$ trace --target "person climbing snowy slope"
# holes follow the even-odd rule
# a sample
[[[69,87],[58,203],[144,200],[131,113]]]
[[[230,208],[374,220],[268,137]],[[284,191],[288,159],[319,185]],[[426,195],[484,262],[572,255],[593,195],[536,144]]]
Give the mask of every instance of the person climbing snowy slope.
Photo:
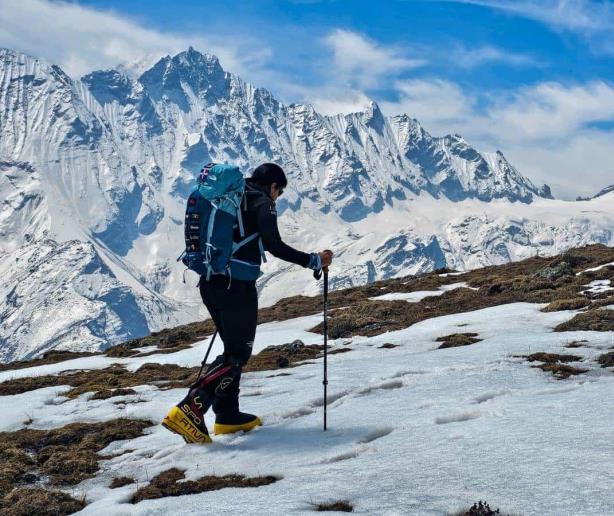
[[[239,388],[242,370],[251,355],[257,327],[258,303],[256,284],[265,250],[280,259],[317,271],[331,265],[333,254],[330,250],[307,253],[295,249],[284,243],[278,230],[276,202],[287,186],[287,179],[282,167],[272,163],[265,163],[256,168],[250,178],[243,182],[242,175],[237,178],[237,191],[241,196],[241,206],[233,223],[232,249],[221,272],[216,272],[214,268],[201,269],[187,262],[189,267],[202,274],[199,284],[201,297],[213,320],[224,346],[224,351],[208,367],[204,376],[193,384],[185,398],[168,412],[162,423],[168,429],[180,435],[189,443],[210,443],[211,439],[203,417],[210,407],[216,415],[214,430],[216,434],[248,431],[262,424],[260,417],[239,411]],[[186,245],[199,256],[201,251],[199,237],[191,237],[188,231],[192,222],[197,233],[200,229],[199,223],[205,224],[196,210],[190,210],[190,203],[198,206],[192,195],[188,201],[188,211],[186,215]],[[200,184],[207,178],[216,186],[233,172],[239,173],[235,166],[208,164],[201,173]],[[216,259],[208,256],[208,262]],[[211,236],[211,223],[208,228]]]

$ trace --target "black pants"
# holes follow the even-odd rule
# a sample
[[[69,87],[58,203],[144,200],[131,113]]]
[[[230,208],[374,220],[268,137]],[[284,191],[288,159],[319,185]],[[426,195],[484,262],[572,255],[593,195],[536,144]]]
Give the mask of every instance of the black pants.
[[[257,323],[258,305],[257,292],[255,282],[234,280],[229,284],[228,278],[214,276],[209,281],[201,280],[200,285],[200,291],[202,299],[214,322],[224,346],[224,351],[222,355],[218,356],[210,367],[215,367],[219,364],[233,364],[232,369],[228,376],[229,383],[224,382],[222,390],[216,389],[216,396],[212,408],[216,414],[236,413],[239,411],[238,396],[242,368],[250,358],[255,337]]]
[[[216,326],[220,337],[224,344],[224,358],[241,366],[246,364],[251,355],[256,332],[258,309],[258,300],[255,282],[247,281],[232,280],[228,289],[229,281],[227,277],[215,276],[208,281],[202,280],[200,284],[200,291],[202,299]]]

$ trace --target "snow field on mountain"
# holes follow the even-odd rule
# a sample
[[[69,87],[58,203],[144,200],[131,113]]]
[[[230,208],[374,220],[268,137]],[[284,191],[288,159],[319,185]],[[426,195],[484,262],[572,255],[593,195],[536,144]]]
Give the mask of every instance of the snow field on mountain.
[[[462,270],[525,258],[534,254],[553,255],[571,247],[598,242],[614,246],[614,191],[584,202],[553,201],[547,188],[538,188],[507,161],[501,152],[479,152],[459,135],[432,136],[410,115],[386,117],[374,102],[360,113],[323,117],[311,106],[282,104],[268,92],[224,71],[216,57],[191,50],[163,58],[137,78],[119,70],[96,71],[74,81],[56,66],[12,50],[0,49],[0,111],[7,114],[0,121],[0,197],[6,200],[0,212],[0,271],[10,270],[0,291],[0,311],[13,321],[0,335],[0,362],[36,357],[50,349],[101,349],[147,333],[205,317],[192,273],[183,281],[184,266],[175,260],[183,248],[183,218],[186,198],[202,165],[210,161],[235,163],[248,175],[259,163],[273,161],[283,165],[290,182],[278,205],[282,235],[295,247],[309,252],[328,247],[335,252],[336,275],[330,279],[332,289],[364,284],[373,280],[424,272],[446,266]],[[317,293],[319,286],[301,268],[270,259],[259,283],[262,307],[289,295]],[[41,306],[54,317],[54,332],[32,318],[33,306]],[[54,246],[53,265],[45,274],[32,273],[44,265],[43,249]],[[28,290],[28,303],[15,303],[15,294]],[[80,290],[87,282],[98,282],[106,288]],[[61,300],[48,293],[64,293]]]
[[[111,444],[103,453],[120,456],[102,462],[98,475],[70,491],[87,495],[88,504],[82,514],[237,514],[309,514],[313,503],[347,498],[359,514],[410,514],[441,515],[483,499],[506,512],[529,515],[606,514],[614,504],[611,437],[614,426],[614,375],[592,362],[597,355],[614,344],[612,333],[586,332],[554,333],[551,328],[573,316],[575,311],[540,313],[541,305],[515,303],[472,312],[429,319],[405,329],[369,338],[361,337],[331,341],[331,347],[350,347],[350,352],[329,356],[329,432],[322,432],[322,359],[290,369],[245,374],[242,384],[242,409],[261,415],[265,425],[247,434],[214,437],[212,446],[188,445],[159,425],[147,430],[144,437]],[[72,400],[61,397],[61,386],[0,398],[4,414],[2,430],[17,428],[25,410],[32,419],[32,428],[52,428],[76,421],[102,421],[120,417],[161,420],[167,410],[185,394],[184,388],[165,391],[142,385],[135,396],[90,401],[88,393]],[[142,487],[155,475],[174,466],[186,470],[186,478],[193,479],[209,474],[279,475],[282,479],[268,486],[236,490],[230,488],[193,495],[144,501],[134,506],[128,502],[136,486],[108,489],[112,477],[133,476]],[[517,357],[538,351],[566,353],[565,344],[573,340],[589,340],[587,347],[574,349],[590,372],[561,382]],[[317,315],[259,326],[255,350],[300,338],[306,343],[321,343],[322,336],[307,332],[321,317]],[[112,360],[136,369],[145,361],[194,366],[200,362],[207,340],[175,354]],[[459,348],[438,349],[437,337],[459,332],[476,332],[483,341]],[[101,366],[98,356],[71,362],[84,368]],[[54,365],[15,371],[20,374],[44,374]],[[377,348],[385,342],[399,345],[392,349]],[[139,403],[115,404],[122,399]],[[207,421],[212,428],[213,414],[208,414]]]

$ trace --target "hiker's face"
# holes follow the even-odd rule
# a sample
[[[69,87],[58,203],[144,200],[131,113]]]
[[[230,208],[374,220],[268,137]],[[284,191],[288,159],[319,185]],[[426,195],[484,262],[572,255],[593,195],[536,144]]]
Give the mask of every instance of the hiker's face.
[[[271,186],[270,190],[270,194],[271,198],[275,201],[283,194],[284,189],[280,187],[278,187],[277,183],[272,183]]]

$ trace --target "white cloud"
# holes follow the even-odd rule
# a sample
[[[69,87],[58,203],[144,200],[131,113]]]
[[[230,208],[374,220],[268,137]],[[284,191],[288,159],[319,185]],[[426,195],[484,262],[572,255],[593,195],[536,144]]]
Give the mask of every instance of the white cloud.
[[[469,49],[460,45],[451,55],[453,64],[461,67],[471,69],[485,64],[496,63],[500,63],[514,67],[529,67],[540,66],[540,63],[532,56],[525,54],[510,52],[494,46],[487,45]]]
[[[395,114],[404,113],[417,119],[433,132],[439,133],[452,131],[456,127],[465,125],[466,121],[474,117],[474,100],[465,94],[457,84],[439,79],[417,80],[396,81],[395,86],[399,94],[398,102],[382,102],[381,107],[387,114]]]
[[[606,186],[614,184],[614,163],[612,159],[612,148],[614,148],[614,132],[586,130],[571,136],[563,142],[554,142],[548,145],[529,142],[508,143],[504,150],[505,155],[521,172],[536,183],[545,182],[553,187],[555,195],[563,198],[574,199],[578,196],[590,196]]]
[[[614,88],[603,81],[594,81],[581,85],[565,86],[555,82],[542,83],[530,88],[524,88],[514,94],[511,99],[506,98],[500,101],[490,111],[489,116],[505,133],[508,141],[520,141],[529,140],[544,141],[560,139],[564,140],[593,124],[603,122],[614,121]]]
[[[0,0],[0,46],[23,51],[61,66],[69,75],[78,76],[91,70],[112,67],[120,63],[141,59],[146,55],[157,57],[185,50],[190,46],[215,54],[219,57],[224,67],[235,72],[249,75],[251,71],[259,69],[270,57],[270,50],[252,42],[240,41],[236,36],[223,42],[219,39],[205,38],[200,35],[190,37],[148,29],[110,12],[105,12],[67,2],[53,2],[46,0]],[[232,46],[227,41],[235,41]]]
[[[375,42],[358,33],[341,29],[335,29],[323,40],[333,52],[333,62],[335,69],[333,73],[337,74],[338,78],[365,88],[375,87],[381,79],[392,74],[396,75],[404,71],[420,67],[427,63],[422,59],[414,59],[405,57],[399,49],[392,47],[386,47]]]

